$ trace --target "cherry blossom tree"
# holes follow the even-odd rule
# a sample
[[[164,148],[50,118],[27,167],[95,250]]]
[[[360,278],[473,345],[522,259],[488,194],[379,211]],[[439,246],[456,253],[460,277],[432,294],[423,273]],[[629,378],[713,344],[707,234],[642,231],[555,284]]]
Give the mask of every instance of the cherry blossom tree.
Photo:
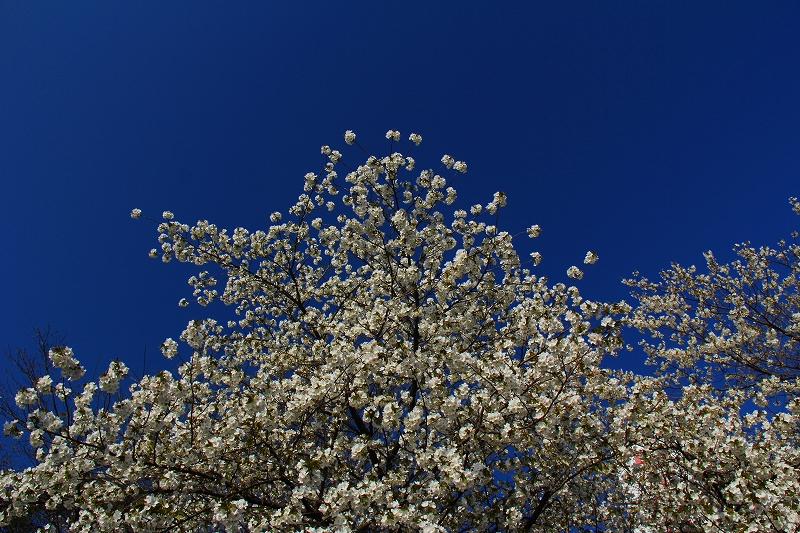
[[[18,348],[14,350],[7,348],[1,349],[14,372],[7,374],[8,382],[0,384],[0,417],[7,421],[26,419],[26,413],[15,403],[15,393],[22,388],[33,387],[40,378],[52,370],[52,362],[48,356],[50,348],[64,344],[68,336],[55,330],[48,324],[43,328],[33,328],[35,350],[31,351],[25,348]],[[13,517],[4,525],[0,527],[1,533],[30,533],[46,525],[54,532],[68,531],[68,521],[76,516],[73,510],[68,510],[61,506],[55,506],[50,508],[30,506],[27,514]],[[25,442],[14,441],[7,438],[1,444],[0,469],[9,469],[14,465],[35,463],[35,451]],[[42,397],[43,408],[49,411],[55,408],[48,397]]]
[[[615,422],[632,436],[640,463],[630,474],[638,489],[642,522],[691,531],[800,531],[800,417],[800,246],[794,231],[791,245],[780,240],[778,248],[763,247],[756,249],[746,242],[733,248],[740,259],[721,265],[710,251],[705,254],[707,274],[675,264],[656,283],[640,277],[625,281],[634,288],[633,296],[640,302],[624,321],[650,335],[653,340],[641,343],[650,360],[659,370],[659,378],[638,380]],[[790,198],[794,210],[800,215],[800,201]]]
[[[306,173],[303,193],[287,213],[274,212],[266,231],[224,230],[204,220],[190,227],[166,211],[158,227],[160,247],[149,255],[193,264],[201,270],[191,277],[194,303],[205,306],[218,299],[235,310],[237,320],[219,322],[211,318],[190,322],[177,341],[168,338],[161,347],[165,356],[181,360],[177,371],[144,376],[113,402],[129,370],[116,361],[98,380],[78,385],[84,370],[68,346],[52,348],[49,358],[61,374],[46,374],[15,396],[26,417],[7,422],[5,432],[26,437],[36,452],[36,464],[27,469],[2,472],[0,520],[22,515],[37,507],[75,509],[74,531],[562,531],[629,528],[628,493],[616,471],[630,458],[620,456],[609,405],[625,395],[625,386],[599,365],[602,357],[620,347],[618,316],[630,310],[626,303],[604,304],[584,300],[576,289],[536,276],[516,254],[512,235],[497,228],[497,214],[507,198],[499,191],[489,203],[444,214],[443,209],[457,201],[453,181],[468,165],[445,155],[437,169],[417,172],[410,151],[394,152],[400,133],[388,131],[389,156],[367,155],[361,166],[347,166],[340,151],[322,146],[327,161],[321,174]],[[343,140],[355,151],[361,147],[349,130]],[[579,280],[583,271],[573,266],[568,275]],[[527,234],[535,238],[541,228],[532,225]],[[590,251],[586,264],[598,258]]]
[[[413,133],[404,152],[396,151],[400,132],[388,131],[388,156],[370,154],[349,130],[343,140],[367,158],[362,165],[349,165],[340,151],[323,145],[324,170],[304,176],[304,191],[286,212],[273,212],[266,230],[222,229],[202,219],[190,227],[165,211],[157,225],[159,246],[149,256],[193,264],[192,295],[178,305],[225,303],[233,320],[193,319],[177,340],[167,339],[160,348],[177,368],[132,380],[124,363],[115,360],[97,380],[85,380],[83,367],[68,346],[52,346],[43,371],[30,376],[6,410],[5,433],[25,440],[33,452],[30,468],[0,471],[0,524],[37,514],[67,517],[71,531],[359,531],[564,531],[800,531],[798,340],[800,329],[797,288],[800,246],[781,242],[779,249],[736,247],[740,260],[723,266],[707,253],[707,274],[674,265],[655,283],[637,275],[628,281],[638,305],[585,300],[576,287],[555,283],[533,272],[542,255],[519,258],[512,235],[497,226],[507,196],[498,191],[488,203],[458,209],[455,181],[468,165],[446,154],[435,169],[417,170],[411,151],[423,138]],[[652,336],[641,346],[659,373],[646,376],[603,368],[602,358],[619,350],[630,327]],[[567,277],[580,281],[584,270],[572,265]],[[588,266],[599,260],[592,250],[583,259]],[[542,229],[533,224],[526,234],[535,239]],[[132,218],[148,218],[134,208]]]
[[[797,243],[797,232],[792,232],[793,244],[780,241],[777,249],[767,247],[753,248],[746,242],[733,248],[740,258],[730,264],[719,264],[710,250],[705,254],[707,273],[698,274],[695,267],[682,267],[676,264],[662,274],[662,282],[652,282],[643,277],[625,281],[636,289],[634,295],[640,302],[629,321],[639,329],[649,331],[657,341],[643,345],[652,362],[659,365],[662,371],[676,377],[694,377],[714,384],[719,389],[733,388],[744,391],[762,405],[769,401],[785,401],[800,395],[800,295],[797,290],[800,279],[800,247]],[[790,198],[794,210],[800,215],[800,200]]]

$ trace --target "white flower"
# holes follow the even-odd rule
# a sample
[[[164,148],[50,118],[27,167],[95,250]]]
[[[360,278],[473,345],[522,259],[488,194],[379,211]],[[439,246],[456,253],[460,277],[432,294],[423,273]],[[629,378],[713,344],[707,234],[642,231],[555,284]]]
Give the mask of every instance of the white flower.
[[[37,448],[43,445],[43,437],[44,433],[42,429],[37,429],[30,432],[29,439],[30,444],[32,448]]]
[[[5,436],[9,436],[18,437],[21,435],[21,431],[17,425],[17,421],[15,420],[5,422],[3,427]]]
[[[583,278],[583,273],[579,268],[575,266],[572,266],[567,269],[567,273],[568,277],[579,280]]]
[[[51,412],[46,412],[40,419],[40,423],[42,428],[46,431],[50,433],[56,432],[59,428],[63,426],[63,420]]]
[[[31,388],[23,388],[16,394],[15,399],[17,406],[21,408],[27,405],[35,404],[38,400],[38,396],[35,389]]]
[[[415,164],[415,160],[411,157],[407,157],[406,160],[406,169],[410,171],[414,169]]]
[[[118,380],[110,378],[108,375],[104,374],[100,376],[99,382],[99,388],[103,391],[112,394],[118,390]]]
[[[154,248],[148,252],[149,257],[152,258],[156,258],[158,255],[158,250]]]
[[[42,394],[46,394],[50,392],[53,381],[49,375],[45,375],[37,380],[35,385],[35,389]]]
[[[400,132],[396,130],[388,130],[386,134],[386,139],[391,139],[395,141],[399,141],[400,139]]]
[[[136,208],[132,210],[130,216],[134,219],[138,219],[141,215],[142,212],[141,209]]]
[[[441,161],[447,168],[451,168],[454,164],[455,162],[454,158],[449,155],[444,155],[441,160]]]
[[[418,146],[421,142],[422,141],[422,137],[421,135],[416,133],[412,133],[409,137],[410,142],[411,141],[415,143],[414,144]]]
[[[590,251],[586,253],[586,255],[584,259],[584,263],[587,264],[594,264],[599,258],[597,254],[593,251],[590,250]]]
[[[467,165],[465,162],[461,161],[456,161],[453,166],[455,170],[461,173],[466,173],[467,171]]]
[[[456,190],[452,187],[448,187],[446,190],[446,195],[445,200],[444,200],[447,205],[451,205],[456,199],[457,198],[457,194]]]
[[[111,394],[115,393],[118,389],[120,380],[127,376],[128,372],[128,368],[121,361],[112,361],[107,371],[100,376],[99,383],[99,387],[101,390]]]
[[[530,255],[533,261],[534,266],[538,265],[540,262],[542,258],[542,256],[540,252],[534,252],[530,254]]]
[[[85,372],[85,370],[73,356],[72,350],[69,347],[63,346],[50,349],[49,353],[49,357],[56,368],[60,368],[63,376],[69,380],[74,380],[80,378]]]
[[[348,145],[352,145],[356,138],[356,135],[352,130],[348,130],[344,133],[344,137],[345,141]]]
[[[541,227],[538,225],[533,225],[527,229],[527,233],[530,238],[535,238],[539,236],[541,232]]]
[[[174,218],[174,214],[170,211],[165,211],[162,213],[162,217],[166,220],[171,220]]]
[[[171,338],[167,338],[161,345],[161,350],[164,356],[170,359],[177,354],[178,345],[176,341]]]
[[[270,216],[270,220],[274,223],[276,223],[281,220],[282,216],[282,214],[281,213],[276,211],[277,212],[273,212]]]

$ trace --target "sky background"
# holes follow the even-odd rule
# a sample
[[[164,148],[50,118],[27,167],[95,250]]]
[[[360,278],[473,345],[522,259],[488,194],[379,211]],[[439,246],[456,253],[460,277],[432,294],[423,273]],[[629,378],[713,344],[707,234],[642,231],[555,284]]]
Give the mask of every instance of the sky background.
[[[192,292],[185,280],[197,270],[187,265],[149,260],[146,252],[157,244],[155,224],[128,216],[134,206],[156,219],[167,208],[188,224],[203,218],[227,228],[267,229],[271,211],[285,211],[302,191],[302,175],[322,168],[321,144],[344,149],[343,131],[353,129],[364,146],[381,154],[387,152],[386,129],[421,133],[424,141],[414,154],[420,168],[435,167],[444,152],[469,163],[468,173],[458,178],[459,206],[488,202],[495,190],[504,190],[510,199],[500,218],[500,228],[515,233],[537,222],[544,230],[537,240],[520,239],[521,254],[538,250],[545,256],[537,271],[555,281],[567,281],[565,270],[592,248],[601,258],[577,285],[588,299],[617,300],[628,295],[620,280],[636,269],[651,278],[672,262],[698,265],[709,248],[728,261],[732,244],[743,241],[771,245],[800,226],[786,199],[800,192],[800,2],[235,2],[4,2],[0,4],[0,277],[3,281],[0,345],[32,347],[31,328],[49,324],[67,334],[77,357],[97,376],[117,356],[138,372],[146,348],[150,372],[167,365],[157,348],[166,337],[177,338],[189,319],[220,315],[219,309],[176,306]],[[613,364],[637,368],[642,355],[634,351]],[[345,150],[345,160],[359,164],[358,152]]]

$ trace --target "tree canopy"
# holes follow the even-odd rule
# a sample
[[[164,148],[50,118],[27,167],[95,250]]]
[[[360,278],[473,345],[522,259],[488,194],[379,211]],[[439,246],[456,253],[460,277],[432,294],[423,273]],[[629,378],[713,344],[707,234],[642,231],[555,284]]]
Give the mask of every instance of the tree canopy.
[[[458,209],[454,181],[468,166],[446,154],[436,168],[417,171],[411,149],[423,139],[412,133],[406,152],[395,151],[401,133],[390,129],[388,156],[371,155],[349,130],[343,140],[366,154],[364,164],[350,166],[340,151],[323,145],[326,163],[322,172],[305,174],[304,191],[286,213],[273,213],[267,230],[222,229],[203,219],[190,227],[164,211],[152,257],[195,264],[192,300],[203,307],[218,299],[235,310],[236,320],[194,319],[179,337],[162,343],[164,356],[180,360],[176,372],[165,371],[131,380],[126,364],[116,360],[98,379],[81,382],[85,370],[68,346],[52,346],[44,373],[30,377],[8,409],[5,433],[26,438],[35,455],[27,469],[6,468],[0,476],[0,521],[60,508],[73,531],[640,531],[794,531],[800,529],[798,346],[800,327],[797,288],[800,246],[782,243],[778,249],[737,247],[741,260],[724,266],[707,254],[708,274],[674,264],[657,283],[638,276],[628,281],[636,304],[591,301],[576,289],[533,273],[541,256],[519,257],[513,239],[538,236],[539,226],[514,236],[496,226],[506,196],[498,191],[487,204]],[[606,368],[601,360],[625,346],[624,334],[632,327],[653,335],[643,348],[660,373],[648,377]],[[583,267],[572,266],[567,275],[580,280]],[[599,259],[588,251],[586,265]]]

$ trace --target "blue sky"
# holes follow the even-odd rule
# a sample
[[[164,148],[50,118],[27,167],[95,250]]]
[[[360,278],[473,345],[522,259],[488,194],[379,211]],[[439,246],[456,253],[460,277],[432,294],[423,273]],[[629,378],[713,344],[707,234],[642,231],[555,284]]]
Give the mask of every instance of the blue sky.
[[[8,2],[0,3],[0,190],[2,307],[0,345],[31,346],[31,328],[47,324],[69,333],[70,344],[91,372],[117,357],[139,370],[146,345],[151,371],[165,366],[157,347],[167,337],[177,337],[189,319],[220,313],[217,309],[176,306],[189,292],[190,267],[147,259],[157,237],[154,225],[128,217],[134,206],[155,217],[168,208],[184,223],[204,218],[226,227],[266,228],[271,211],[285,210],[301,191],[303,174],[321,168],[320,144],[343,148],[342,132],[352,128],[366,147],[386,152],[385,130],[422,133],[424,141],[416,152],[418,166],[434,166],[444,152],[466,161],[470,170],[457,181],[461,205],[490,201],[493,191],[502,190],[510,197],[499,224],[514,233],[536,222],[544,229],[537,241],[520,240],[521,252],[541,251],[545,257],[538,270],[555,281],[566,281],[565,270],[594,248],[601,257],[578,285],[587,298],[620,299],[628,293],[618,280],[636,270],[652,277],[672,262],[702,263],[702,252],[711,248],[726,260],[733,243],[773,244],[800,226],[786,199],[800,194],[800,7],[796,2],[240,2]],[[634,366],[641,354],[633,353],[621,363]]]

